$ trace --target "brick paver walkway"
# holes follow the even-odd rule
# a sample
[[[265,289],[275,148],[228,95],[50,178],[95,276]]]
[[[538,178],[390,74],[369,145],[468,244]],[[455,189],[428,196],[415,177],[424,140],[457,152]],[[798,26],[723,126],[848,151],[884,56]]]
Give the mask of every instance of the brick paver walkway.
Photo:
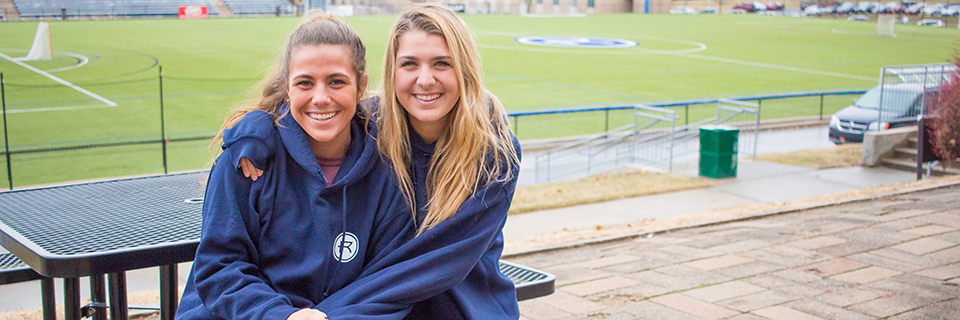
[[[960,185],[871,201],[854,203],[774,216],[750,221],[729,223],[645,237],[509,258],[508,260],[556,274],[557,291],[552,295],[519,303],[523,319],[836,319],[960,319]]]

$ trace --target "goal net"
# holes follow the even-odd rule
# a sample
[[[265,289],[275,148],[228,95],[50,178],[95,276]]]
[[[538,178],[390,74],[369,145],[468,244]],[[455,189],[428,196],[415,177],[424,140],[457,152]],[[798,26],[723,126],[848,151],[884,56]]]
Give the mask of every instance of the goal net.
[[[52,49],[49,24],[45,22],[40,22],[35,37],[33,44],[27,56],[18,60],[34,61],[37,60],[52,60]]]
[[[896,15],[888,15],[882,14],[878,15],[877,26],[877,34],[881,36],[885,36],[896,37],[894,30],[896,22]]]

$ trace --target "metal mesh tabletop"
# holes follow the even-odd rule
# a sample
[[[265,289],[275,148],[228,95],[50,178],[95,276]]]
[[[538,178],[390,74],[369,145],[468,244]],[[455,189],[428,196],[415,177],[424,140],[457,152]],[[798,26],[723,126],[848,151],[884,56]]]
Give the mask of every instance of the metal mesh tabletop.
[[[159,250],[152,254],[172,254],[160,248],[186,244],[185,252],[192,245],[194,251],[200,235],[202,203],[190,200],[202,197],[205,172],[191,173],[119,180],[6,192],[0,193],[0,244],[22,257],[24,261],[47,276],[69,276],[42,266],[48,263],[61,262],[83,263],[98,256],[119,258],[146,259],[142,253],[150,253],[145,248],[155,247]],[[81,264],[77,273],[104,271],[97,265],[87,265],[87,271]],[[123,256],[123,252],[139,252],[139,255]],[[100,263],[110,263],[107,259]]]
[[[548,273],[507,262],[499,261],[499,268],[502,273],[512,280],[516,287],[517,291],[517,297],[520,301],[548,295],[554,292],[554,288],[555,276]]]

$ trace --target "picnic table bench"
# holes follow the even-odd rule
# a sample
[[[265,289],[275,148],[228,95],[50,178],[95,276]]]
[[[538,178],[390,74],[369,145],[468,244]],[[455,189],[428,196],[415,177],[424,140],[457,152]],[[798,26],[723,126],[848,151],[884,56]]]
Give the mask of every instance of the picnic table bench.
[[[56,320],[53,278],[63,278],[65,319],[71,320],[91,315],[95,320],[105,320],[107,308],[113,320],[127,320],[126,271],[160,266],[160,320],[173,320],[178,301],[177,263],[193,261],[199,243],[204,180],[208,174],[204,171],[0,192],[0,245],[11,252],[0,254],[0,285],[40,279],[44,320]],[[500,270],[516,284],[518,300],[529,299],[554,293],[554,275],[507,262],[500,261]],[[90,277],[91,303],[81,307],[79,281],[80,277]]]

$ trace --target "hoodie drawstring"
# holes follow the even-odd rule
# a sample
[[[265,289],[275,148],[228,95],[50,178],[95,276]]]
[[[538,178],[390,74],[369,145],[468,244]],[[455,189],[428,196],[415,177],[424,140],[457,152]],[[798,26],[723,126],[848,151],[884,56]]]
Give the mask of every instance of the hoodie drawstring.
[[[332,279],[338,273],[339,265],[343,263],[343,253],[344,247],[341,243],[346,240],[346,224],[347,214],[346,216],[347,208],[347,185],[345,184],[343,188],[342,199],[342,226],[341,233],[336,237],[340,239],[341,244],[337,246],[338,251],[336,256],[334,257],[337,261],[333,273],[330,275]],[[327,287],[324,291],[323,295],[324,299],[330,296],[330,287],[333,283],[333,281],[330,282],[329,281]],[[356,249],[359,249],[359,245],[358,243]]]

